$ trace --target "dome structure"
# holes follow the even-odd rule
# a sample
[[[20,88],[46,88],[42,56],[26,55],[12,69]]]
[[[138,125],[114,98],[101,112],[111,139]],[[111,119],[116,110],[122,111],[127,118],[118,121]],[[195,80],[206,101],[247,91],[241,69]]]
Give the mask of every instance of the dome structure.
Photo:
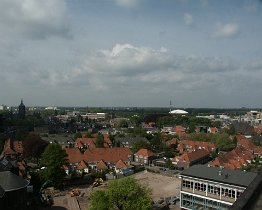
[[[177,110],[173,110],[168,113],[173,114],[180,115],[184,115],[188,114],[188,112],[184,110],[176,109]]]

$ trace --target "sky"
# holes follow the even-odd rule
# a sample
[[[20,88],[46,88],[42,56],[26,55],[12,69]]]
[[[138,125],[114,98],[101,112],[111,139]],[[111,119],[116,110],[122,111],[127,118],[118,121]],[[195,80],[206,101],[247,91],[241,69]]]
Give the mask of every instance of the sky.
[[[0,103],[11,106],[19,104],[22,97],[26,106],[103,106],[168,107],[171,99],[173,107],[212,107],[216,108],[249,107],[262,107],[262,4],[262,0],[123,0],[0,0]]]

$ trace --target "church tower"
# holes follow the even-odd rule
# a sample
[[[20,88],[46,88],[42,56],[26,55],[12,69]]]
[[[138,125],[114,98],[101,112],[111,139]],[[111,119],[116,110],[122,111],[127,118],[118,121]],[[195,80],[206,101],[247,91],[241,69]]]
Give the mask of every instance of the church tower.
[[[25,111],[26,113],[25,109],[25,105],[23,103],[23,99],[21,99],[21,102],[18,108],[18,116],[20,119],[24,119],[25,117]]]

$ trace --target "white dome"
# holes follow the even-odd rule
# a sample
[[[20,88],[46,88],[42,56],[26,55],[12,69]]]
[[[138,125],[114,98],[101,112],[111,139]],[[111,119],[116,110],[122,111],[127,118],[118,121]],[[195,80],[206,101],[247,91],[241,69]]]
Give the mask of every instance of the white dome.
[[[189,113],[183,110],[177,109],[178,110],[173,110],[168,113],[173,114],[184,115]]]

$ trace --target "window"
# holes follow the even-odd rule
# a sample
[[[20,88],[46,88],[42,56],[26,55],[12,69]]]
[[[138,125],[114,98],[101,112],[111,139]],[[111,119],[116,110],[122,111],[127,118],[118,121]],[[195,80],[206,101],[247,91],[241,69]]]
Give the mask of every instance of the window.
[[[220,196],[220,187],[219,186],[215,186],[214,189],[214,194]]]
[[[190,189],[193,189],[193,182],[192,181],[184,180],[183,181],[183,187]]]
[[[195,189],[199,191],[206,191],[206,184],[202,183],[195,183]]]
[[[235,197],[235,190],[228,188],[222,188],[222,196],[233,198]]]
[[[214,186],[209,184],[208,187],[208,193],[214,194]]]

